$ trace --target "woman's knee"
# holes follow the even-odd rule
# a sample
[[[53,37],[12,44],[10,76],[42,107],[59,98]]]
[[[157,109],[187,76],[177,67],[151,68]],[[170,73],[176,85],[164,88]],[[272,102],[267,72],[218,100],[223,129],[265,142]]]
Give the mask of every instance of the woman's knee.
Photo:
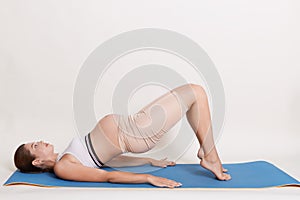
[[[200,86],[202,85],[196,84],[191,83],[191,84],[188,85],[193,89],[194,93],[195,94],[197,99],[204,99],[202,98],[206,99],[207,98],[207,94],[204,88],[205,87]]]

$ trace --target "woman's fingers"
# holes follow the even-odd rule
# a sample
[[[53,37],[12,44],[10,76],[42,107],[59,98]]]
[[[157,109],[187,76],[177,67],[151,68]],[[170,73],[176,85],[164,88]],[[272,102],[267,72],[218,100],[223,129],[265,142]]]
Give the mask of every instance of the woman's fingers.
[[[172,161],[171,162],[170,160],[169,165],[176,165],[176,163]]]
[[[151,184],[156,185],[154,186],[165,187],[172,188],[176,187],[180,187],[182,184],[173,180],[168,179],[166,178],[154,176],[150,176],[152,177],[149,179]]]
[[[162,167],[172,166],[176,165],[176,163],[172,161],[166,161],[162,163],[161,164]]]
[[[169,187],[169,188],[180,187],[182,184],[178,182],[168,179],[162,178],[164,180],[161,180],[161,182],[162,186]]]
[[[172,161],[167,161],[167,157],[166,157],[162,159],[161,160],[164,166],[171,165],[175,165],[176,163]]]
[[[159,160],[152,159],[151,163],[153,166],[157,166],[162,167],[164,168],[168,166],[172,166],[176,165],[176,163],[172,161],[167,161],[167,159],[166,161],[167,157],[164,158]]]

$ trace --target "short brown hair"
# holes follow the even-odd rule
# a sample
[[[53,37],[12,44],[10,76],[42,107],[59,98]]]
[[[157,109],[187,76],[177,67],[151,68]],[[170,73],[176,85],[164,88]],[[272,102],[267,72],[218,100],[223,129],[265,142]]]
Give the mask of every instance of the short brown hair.
[[[14,161],[15,165],[21,172],[28,173],[35,173],[49,171],[48,169],[44,169],[37,167],[32,164],[32,162],[35,158],[35,156],[31,154],[29,150],[25,148],[25,144],[21,144],[17,149],[14,155]]]

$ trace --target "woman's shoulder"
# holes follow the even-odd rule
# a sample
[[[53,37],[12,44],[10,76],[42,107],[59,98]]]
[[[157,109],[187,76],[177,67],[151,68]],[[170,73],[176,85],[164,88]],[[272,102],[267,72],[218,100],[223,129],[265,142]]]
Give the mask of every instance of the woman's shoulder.
[[[78,165],[82,165],[81,162],[78,161],[73,155],[69,154],[64,154],[59,161],[56,162],[54,166],[53,170],[56,175],[58,175],[65,172],[66,170],[70,170],[70,166]]]
[[[81,164],[81,163],[76,157],[71,154],[67,153],[66,153],[59,159],[60,160],[56,162],[55,166],[61,166],[66,163]]]

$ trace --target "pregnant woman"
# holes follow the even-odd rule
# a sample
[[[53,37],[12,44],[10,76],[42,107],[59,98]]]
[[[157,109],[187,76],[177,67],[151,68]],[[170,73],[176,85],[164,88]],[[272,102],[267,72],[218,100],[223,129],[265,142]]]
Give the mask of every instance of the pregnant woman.
[[[78,136],[74,138],[64,152],[60,154],[54,152],[53,145],[43,142],[33,142],[20,145],[17,149],[14,156],[14,161],[17,168],[22,172],[35,172],[52,171],[59,177],[67,180],[101,182],[128,183],[149,183],[155,186],[172,188],[181,186],[181,183],[168,179],[148,174],[142,174],[118,171],[113,171],[109,172],[100,168],[107,166],[113,167],[132,166],[147,164],[164,167],[171,165],[175,165],[175,163],[167,160],[157,160],[149,158],[125,156],[121,154],[129,152],[134,153],[143,153],[153,148],[164,134],[170,130],[185,114],[188,121],[196,135],[200,145],[197,155],[200,160],[200,165],[214,173],[218,180],[228,180],[232,178],[223,167],[215,147],[212,131],[210,113],[207,95],[203,87],[196,84],[186,84],[177,87],[169,91],[148,104],[138,112],[130,115],[109,114],[99,120],[94,129],[85,136]]]

